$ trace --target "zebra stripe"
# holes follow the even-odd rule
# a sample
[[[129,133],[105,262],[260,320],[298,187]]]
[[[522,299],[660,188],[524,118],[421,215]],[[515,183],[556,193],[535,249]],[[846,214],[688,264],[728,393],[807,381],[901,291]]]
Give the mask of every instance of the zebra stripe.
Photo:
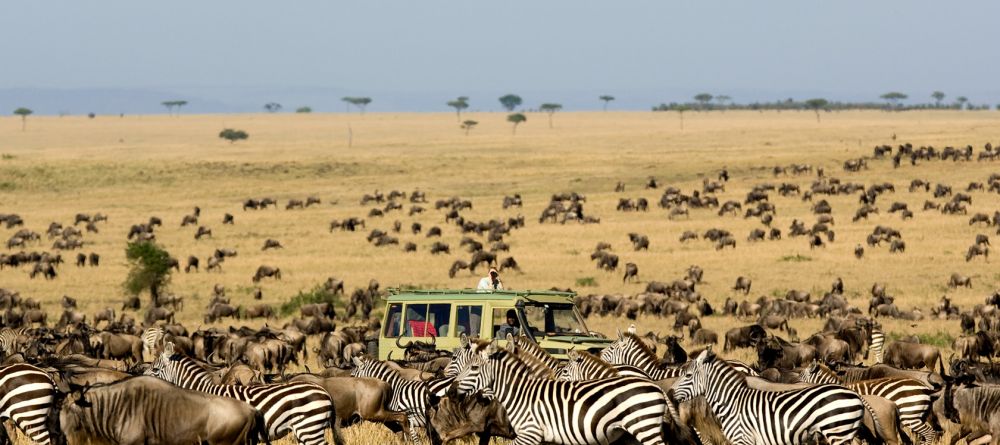
[[[529,376],[527,366],[515,355],[497,348],[495,342],[482,353],[473,357],[467,368],[462,371],[456,379],[459,394],[468,394],[483,391],[494,396],[505,409],[511,424],[517,433],[516,444],[536,444],[540,443],[577,444],[608,443],[622,430],[629,433],[640,443],[646,445],[663,444],[662,424],[668,411],[665,395],[659,387],[645,379],[626,377],[578,382],[568,382],[534,379]]]
[[[556,380],[563,381],[576,381],[593,380],[626,376],[633,377],[648,378],[647,374],[639,368],[628,365],[610,365],[594,355],[584,351],[578,352],[570,350],[567,354],[569,359],[565,366],[560,369],[556,375]]]
[[[166,333],[164,328],[158,326],[154,326],[146,329],[142,334],[141,339],[142,339],[143,353],[143,357],[155,357],[155,355],[162,343]]]
[[[16,364],[0,369],[0,420],[11,419],[16,426],[35,443],[41,445],[47,445],[51,442],[46,423],[53,404],[53,397],[56,390],[53,382],[49,375],[40,369],[27,364]],[[6,431],[1,433],[6,437]]]
[[[801,444],[812,439],[811,434],[820,433],[833,445],[849,444],[858,432],[866,407],[859,394],[839,385],[819,385],[803,389],[777,392],[755,390],[747,385],[746,376],[706,350],[686,366],[685,374],[671,388],[677,400],[682,402],[704,395],[711,409],[721,423],[723,432],[732,445],[778,445]]]
[[[20,352],[18,338],[21,336],[26,335],[28,328],[12,329],[8,327],[0,328],[0,353],[5,357]]]
[[[819,383],[840,384],[860,394],[882,397],[892,402],[897,406],[899,413],[899,422],[921,437],[921,445],[929,445],[937,440],[938,436],[937,432],[925,421],[931,413],[933,391],[918,380],[902,378],[884,378],[845,383],[829,369],[819,363],[814,363],[801,372],[799,377],[800,381],[811,383]]]
[[[619,333],[619,338],[608,347],[601,351],[600,359],[612,365],[627,365],[635,367],[641,370],[652,380],[660,380],[682,376],[683,372],[683,366],[669,367],[661,367],[655,354],[640,338],[632,333]],[[734,368],[747,375],[754,376],[760,376],[757,372],[747,364],[733,360],[727,362]]]
[[[414,443],[418,445],[421,443],[415,427],[426,428],[429,423],[426,415],[429,402],[430,390],[426,382],[403,379],[396,370],[391,368],[384,363],[366,356],[357,356],[352,359],[355,367],[351,372],[351,377],[366,377],[379,379],[389,384],[392,389],[388,409],[392,411],[404,412],[408,418],[410,436]],[[441,392],[439,385],[435,385],[435,391]]]
[[[244,401],[262,413],[270,439],[278,439],[292,432],[300,445],[317,445],[326,443],[324,433],[328,425],[332,430],[335,444],[339,445],[343,443],[339,430],[339,423],[330,394],[320,386],[312,383],[296,382],[249,386],[215,385],[209,374],[194,360],[174,351],[174,344],[168,341],[146,374],[160,378],[180,387]]]
[[[885,335],[880,329],[872,329],[870,343],[870,351],[873,351],[875,356],[875,364],[883,363],[884,355],[884,351]]]

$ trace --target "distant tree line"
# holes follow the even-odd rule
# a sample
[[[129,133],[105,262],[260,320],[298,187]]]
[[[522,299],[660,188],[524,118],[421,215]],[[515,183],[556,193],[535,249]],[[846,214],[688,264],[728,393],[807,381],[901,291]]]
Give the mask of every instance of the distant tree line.
[[[903,103],[909,97],[906,93],[892,91],[878,96],[882,101],[865,101],[861,102],[847,101],[833,101],[822,98],[799,100],[791,98],[771,102],[765,101],[757,101],[746,103],[734,102],[730,96],[700,93],[692,97],[693,101],[662,103],[652,107],[653,111],[693,111],[760,110],[816,110],[818,120],[818,110],[832,111],[847,110],[882,110],[895,111],[918,110],[990,110],[990,104],[972,104],[966,96],[958,96],[950,103],[943,101],[947,96],[942,91],[934,91],[928,96],[934,102]],[[1000,111],[1000,103],[995,108]]]

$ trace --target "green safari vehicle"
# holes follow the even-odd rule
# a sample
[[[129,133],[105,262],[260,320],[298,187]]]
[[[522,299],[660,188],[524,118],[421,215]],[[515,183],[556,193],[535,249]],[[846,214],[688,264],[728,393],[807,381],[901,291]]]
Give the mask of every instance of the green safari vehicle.
[[[569,349],[598,353],[610,344],[611,340],[588,330],[581,315],[574,304],[575,293],[550,291],[518,290],[411,290],[389,289],[383,321],[378,343],[378,357],[382,360],[404,358],[404,347],[410,342],[434,342],[437,349],[449,351],[459,347],[459,339],[462,334],[483,339],[504,338],[507,332],[527,335],[556,358],[564,360]]]

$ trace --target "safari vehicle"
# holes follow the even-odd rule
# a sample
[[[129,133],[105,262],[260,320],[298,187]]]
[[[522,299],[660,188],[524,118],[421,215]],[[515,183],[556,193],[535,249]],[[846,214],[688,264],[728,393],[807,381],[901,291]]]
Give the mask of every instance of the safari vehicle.
[[[516,290],[409,290],[389,289],[383,321],[378,343],[378,357],[383,360],[391,358],[400,359],[404,357],[404,348],[411,342],[434,342],[437,349],[449,351],[458,347],[461,334],[486,339],[505,336],[497,334],[507,321],[508,315],[516,315],[514,326],[558,359],[566,359],[566,352],[571,349],[597,353],[612,342],[601,335],[589,331],[574,303],[575,293],[550,291]]]

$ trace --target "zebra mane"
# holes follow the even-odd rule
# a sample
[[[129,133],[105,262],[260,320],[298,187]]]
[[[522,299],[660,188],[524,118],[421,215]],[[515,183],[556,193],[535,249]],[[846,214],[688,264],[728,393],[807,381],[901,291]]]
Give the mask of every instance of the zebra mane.
[[[524,356],[530,356],[548,367],[551,366],[548,364],[556,361],[553,357],[538,344],[524,336],[514,337],[514,344],[525,353],[517,355]]]
[[[623,340],[626,339],[632,342],[632,346],[634,347],[655,364],[659,363],[659,359],[655,353],[638,335],[630,333],[623,333]]]
[[[597,356],[588,352],[584,351],[578,351],[577,353],[580,358],[580,361],[586,364],[592,364],[602,370],[606,371],[617,372],[617,369],[612,365],[602,360]]]
[[[835,372],[826,365],[822,363],[817,362],[815,365],[817,366],[817,375],[825,377],[832,377],[838,382],[842,383],[843,379]]]
[[[490,360],[510,360],[515,367],[530,370],[532,370],[532,368],[529,364],[525,362],[523,358],[518,356],[516,353],[512,353],[504,349],[500,349],[495,353],[489,356]],[[530,378],[534,376],[529,375]]]
[[[531,371],[529,377],[543,379],[554,379],[554,370],[551,368],[539,358],[526,351],[522,351],[520,346],[516,346],[520,349],[516,349],[511,355],[521,361],[523,365],[527,367]]]

